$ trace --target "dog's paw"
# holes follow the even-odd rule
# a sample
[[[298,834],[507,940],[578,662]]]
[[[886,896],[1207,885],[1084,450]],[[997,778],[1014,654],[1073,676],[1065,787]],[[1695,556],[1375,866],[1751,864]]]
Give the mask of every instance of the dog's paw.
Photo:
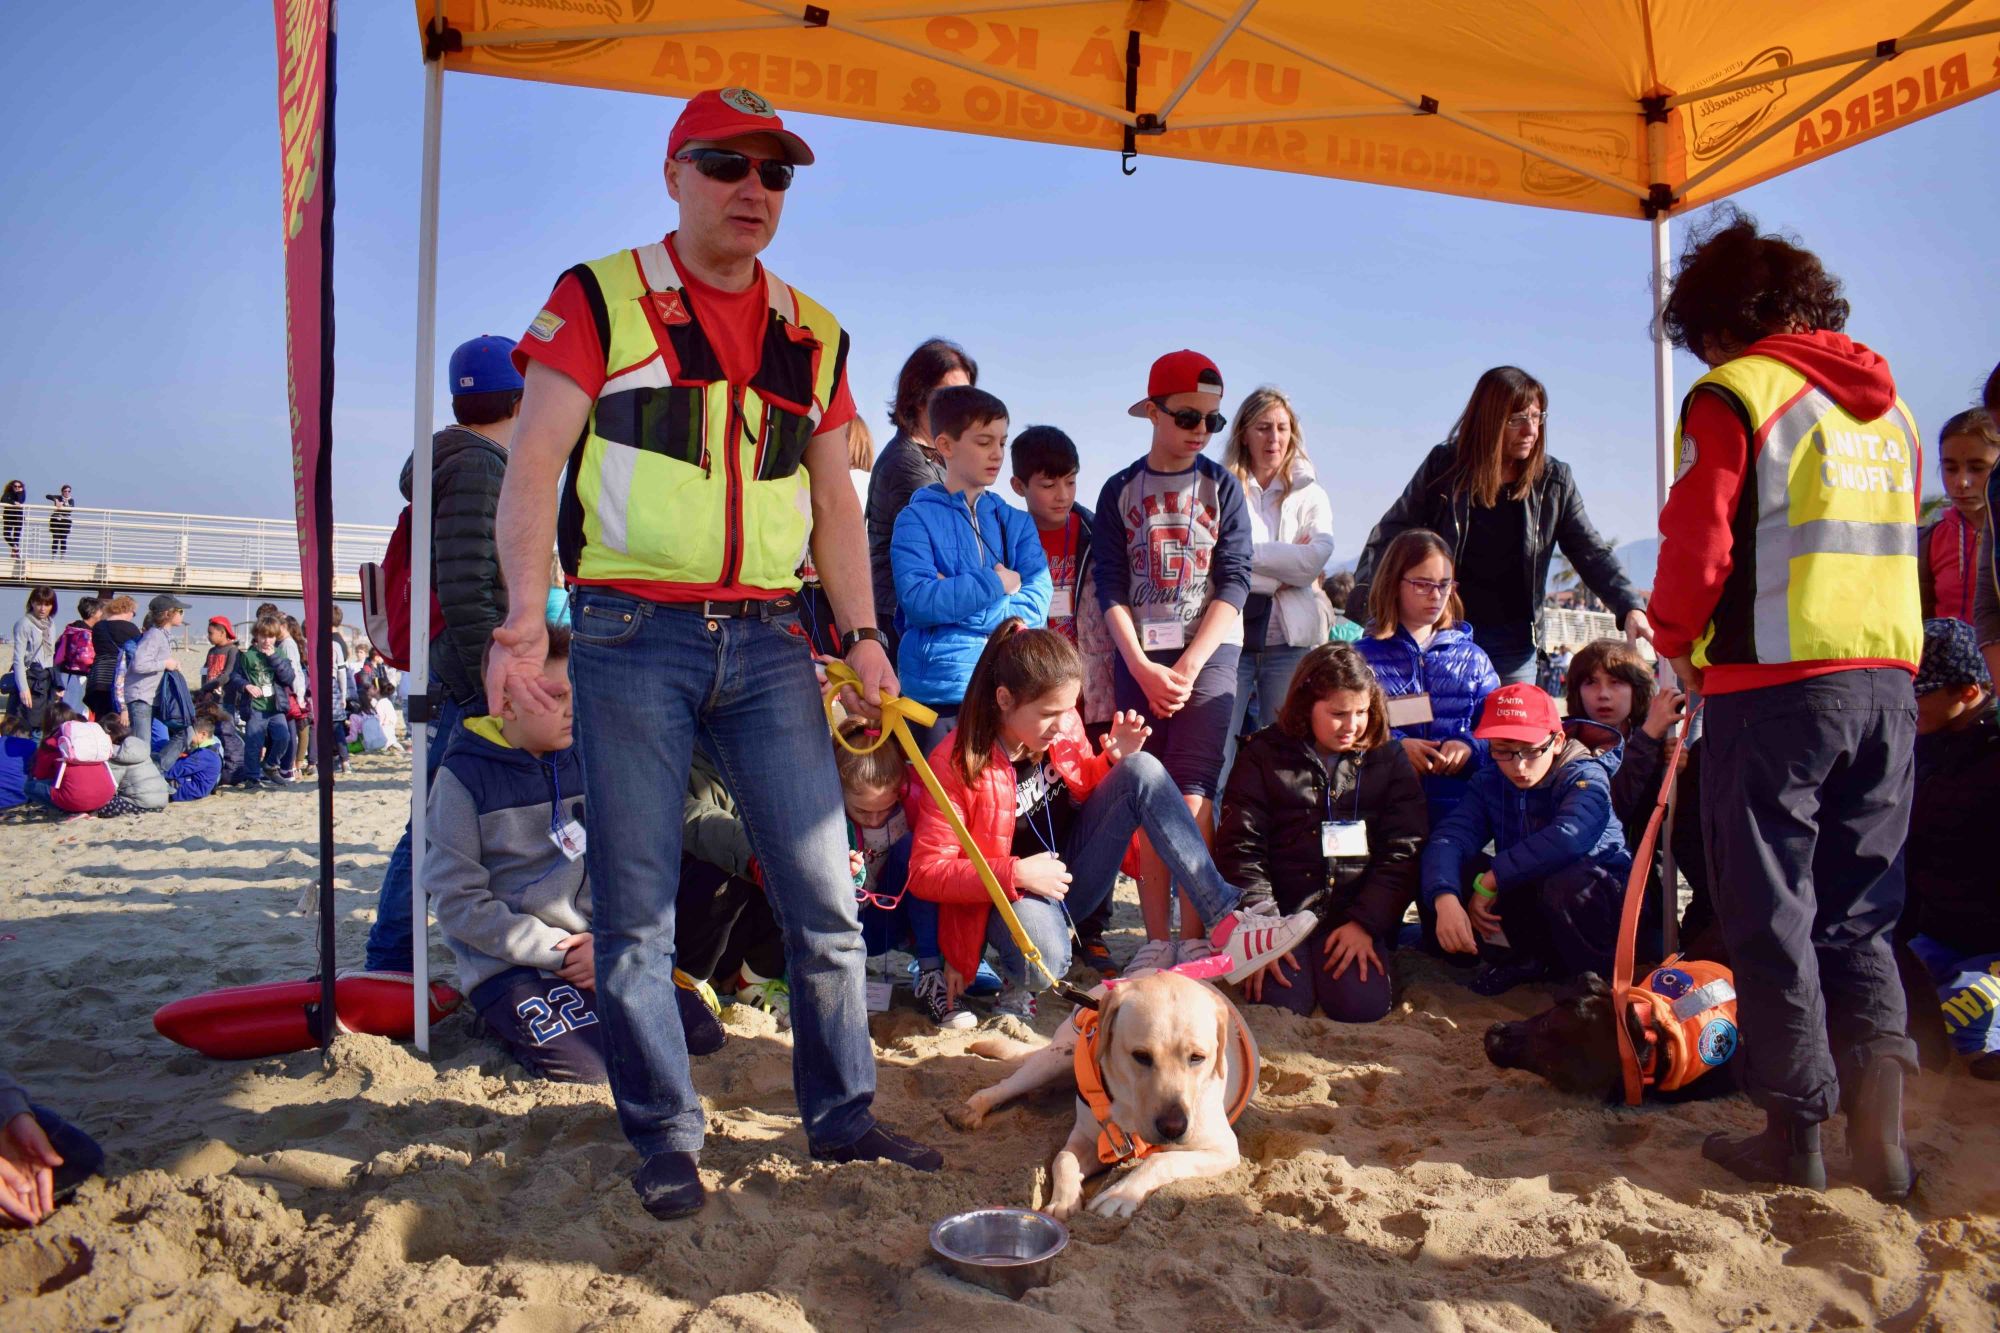
[[[1067,1197],[1055,1197],[1041,1210],[1058,1221],[1067,1222],[1075,1212],[1080,1202],[1080,1194]]]
[[[970,1099],[965,1104],[946,1108],[945,1118],[958,1130],[969,1132],[978,1130],[982,1125],[988,1113],[988,1107],[976,1099]]]
[[[1110,1218],[1131,1218],[1147,1197],[1144,1192],[1130,1189],[1122,1183],[1102,1190],[1090,1203],[1089,1211],[1097,1215]]]

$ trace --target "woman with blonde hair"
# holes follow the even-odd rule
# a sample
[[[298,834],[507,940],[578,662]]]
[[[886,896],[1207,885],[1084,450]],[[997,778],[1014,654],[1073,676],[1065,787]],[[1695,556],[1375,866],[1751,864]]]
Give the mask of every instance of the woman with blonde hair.
[[[1362,619],[1377,566],[1388,544],[1404,531],[1422,527],[1442,536],[1455,569],[1467,627],[1491,659],[1503,683],[1534,682],[1543,656],[1540,640],[1541,609],[1551,559],[1559,548],[1579,574],[1583,585],[1605,603],[1631,640],[1652,639],[1652,625],[1608,544],[1592,527],[1570,468],[1547,453],[1548,394],[1541,382],[1519,368],[1501,365],[1483,373],[1445,442],[1433,448],[1406,488],[1370,534],[1358,565],[1347,614]]]
[[[1243,610],[1244,639],[1238,668],[1235,710],[1225,747],[1224,782],[1240,735],[1275,724],[1295,669],[1311,647],[1326,641],[1334,616],[1318,583],[1334,550],[1329,497],[1316,480],[1295,408],[1281,389],[1267,385],[1251,391],[1235,414],[1223,461],[1243,486],[1254,546],[1251,591]]]

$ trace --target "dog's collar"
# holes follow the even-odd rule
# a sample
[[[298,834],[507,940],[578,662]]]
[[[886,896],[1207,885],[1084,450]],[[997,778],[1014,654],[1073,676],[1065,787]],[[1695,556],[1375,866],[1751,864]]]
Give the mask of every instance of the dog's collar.
[[[1070,1019],[1078,1034],[1073,1056],[1073,1068],[1078,1093],[1100,1125],[1097,1147],[1099,1161],[1107,1166],[1140,1159],[1160,1150],[1159,1146],[1121,1128],[1114,1119],[1112,1101],[1103,1081],[1097,1049],[1100,1032],[1099,1011],[1077,1008]],[[1223,1054],[1225,1085],[1227,1089],[1228,1062],[1235,1061],[1240,1074],[1235,1092],[1226,1109],[1228,1123],[1235,1124],[1255,1093],[1260,1062],[1257,1048],[1243,1020],[1232,1006],[1229,1010],[1230,1049]]]
[[[1618,1017],[1627,1024],[1643,1085],[1661,1092],[1676,1092],[1730,1059],[1738,1048],[1737,999],[1730,970],[1720,964],[1675,957],[1626,992],[1626,1011]]]

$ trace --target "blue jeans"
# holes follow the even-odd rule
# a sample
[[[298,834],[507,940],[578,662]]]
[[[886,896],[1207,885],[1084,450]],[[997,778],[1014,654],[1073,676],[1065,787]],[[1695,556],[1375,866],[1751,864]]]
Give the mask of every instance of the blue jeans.
[[[1272,645],[1256,649],[1244,648],[1238,661],[1234,709],[1224,750],[1224,760],[1218,790],[1225,790],[1240,736],[1274,725],[1286,696],[1292,675],[1310,648]],[[1250,710],[1254,697],[1255,711]]]
[[[1071,959],[1070,920],[1083,921],[1109,899],[1131,834],[1143,828],[1180,888],[1188,894],[1208,929],[1237,907],[1242,894],[1223,880],[1177,785],[1157,757],[1142,751],[1120,762],[1082,804],[1061,854],[1072,878],[1068,895],[1061,903],[1025,894],[1012,906],[1050,971],[1059,978],[1067,972]],[[1041,989],[1046,978],[1029,975],[1025,958],[996,910],[988,916],[987,942],[997,950],[1001,975],[1009,983]]]
[[[266,767],[279,768],[291,747],[292,733],[290,719],[276,711],[266,713],[251,709],[246,722],[244,760],[242,779],[246,782],[261,778]]]
[[[376,917],[367,941],[366,964],[369,971],[409,972],[413,970],[413,919],[411,897],[411,830],[408,821],[387,865],[378,898]],[[434,782],[445,746],[465,715],[465,709],[445,695],[436,707],[426,754],[427,787]]]
[[[612,1090],[625,1134],[641,1154],[700,1150],[706,1116],[693,1086],[672,976],[684,800],[692,751],[698,739],[715,760],[764,871],[771,906],[783,930],[794,1039],[794,1082],[810,1147],[821,1152],[847,1146],[871,1130],[875,1069],[865,1008],[863,947],[846,853],[845,810],[808,643],[793,630],[797,615],[728,619],[600,590],[584,590],[573,599],[572,675],[576,738],[589,794],[587,822],[598,988]]]

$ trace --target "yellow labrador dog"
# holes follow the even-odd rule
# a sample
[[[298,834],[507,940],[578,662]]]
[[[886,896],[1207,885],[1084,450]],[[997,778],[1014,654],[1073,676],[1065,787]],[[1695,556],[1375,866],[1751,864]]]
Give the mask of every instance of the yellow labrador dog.
[[[1070,1077],[1078,1087],[1075,1127],[1054,1161],[1050,1215],[1066,1220],[1081,1204],[1083,1179],[1129,1161],[1137,1164],[1092,1200],[1090,1210],[1104,1216],[1130,1217],[1152,1192],[1174,1181],[1222,1174],[1239,1163],[1239,1149],[1232,1125],[1256,1089],[1259,1053],[1244,1021],[1219,988],[1164,970],[1096,989],[1103,1002],[1099,1012],[1078,1009],[1045,1047],[993,1038],[972,1044],[974,1053],[1021,1061],[1005,1080],[972,1095],[954,1120],[964,1129],[977,1129],[991,1112],[1015,1097]]]

